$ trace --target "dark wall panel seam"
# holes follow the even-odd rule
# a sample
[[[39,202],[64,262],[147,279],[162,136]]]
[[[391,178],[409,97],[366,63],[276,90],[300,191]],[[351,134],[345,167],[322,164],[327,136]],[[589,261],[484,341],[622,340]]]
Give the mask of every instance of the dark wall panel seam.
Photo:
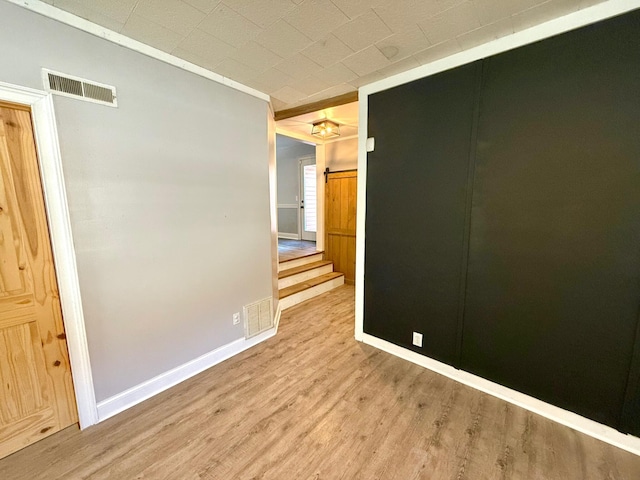
[[[460,269],[460,280],[457,324],[455,364],[455,368],[460,368],[461,364],[466,296],[469,253],[471,230],[472,207],[476,157],[477,153],[477,141],[480,112],[481,96],[486,60],[480,60],[476,72],[474,99],[474,105],[472,125],[470,136],[469,161],[468,168],[466,198],[465,201],[465,213],[462,251]]]

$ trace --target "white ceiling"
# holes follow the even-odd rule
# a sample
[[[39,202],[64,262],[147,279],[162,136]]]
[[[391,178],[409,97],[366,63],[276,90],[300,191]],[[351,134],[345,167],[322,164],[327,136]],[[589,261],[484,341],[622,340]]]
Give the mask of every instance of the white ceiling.
[[[276,111],[318,101],[354,91],[363,85],[595,4],[603,0],[131,0],[43,0],[54,6],[220,74],[270,95]]]

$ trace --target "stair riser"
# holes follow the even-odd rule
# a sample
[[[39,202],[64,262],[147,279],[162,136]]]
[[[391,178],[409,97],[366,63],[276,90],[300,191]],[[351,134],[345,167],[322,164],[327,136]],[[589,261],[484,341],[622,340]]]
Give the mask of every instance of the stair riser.
[[[344,284],[344,276],[341,276],[292,295],[280,300],[279,303],[281,310],[284,310],[312,298],[327,292],[335,288]]]
[[[320,253],[312,255],[280,263],[278,271],[283,271],[318,261],[321,261],[323,258],[323,253]]]
[[[331,264],[320,267],[293,275],[285,278],[279,279],[278,288],[281,289],[294,285],[294,284],[303,282],[313,278],[324,274],[333,272],[333,266],[334,265]]]

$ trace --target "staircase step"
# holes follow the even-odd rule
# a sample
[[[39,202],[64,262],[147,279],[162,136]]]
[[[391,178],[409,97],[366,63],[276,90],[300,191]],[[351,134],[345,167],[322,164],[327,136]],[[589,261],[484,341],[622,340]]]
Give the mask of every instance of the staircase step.
[[[337,272],[330,272],[279,290],[279,303],[282,310],[290,307],[326,292],[336,287],[344,284],[344,274]]]
[[[278,277],[278,288],[283,289],[319,276],[324,274],[333,272],[333,263],[330,261],[319,261],[311,263],[279,272]]]
[[[319,261],[323,260],[324,251],[317,251],[319,252],[314,252],[291,259],[280,262],[278,270],[280,272],[287,270]]]

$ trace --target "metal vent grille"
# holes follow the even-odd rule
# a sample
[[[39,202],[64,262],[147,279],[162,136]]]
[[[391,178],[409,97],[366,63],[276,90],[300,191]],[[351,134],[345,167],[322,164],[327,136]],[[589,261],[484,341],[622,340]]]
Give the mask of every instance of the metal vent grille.
[[[245,337],[249,338],[273,327],[273,317],[272,298],[270,297],[254,303],[244,306],[245,332]]]
[[[116,93],[115,87],[79,78],[45,69],[43,69],[43,77],[45,89],[53,93],[60,95],[116,107],[117,106]]]

